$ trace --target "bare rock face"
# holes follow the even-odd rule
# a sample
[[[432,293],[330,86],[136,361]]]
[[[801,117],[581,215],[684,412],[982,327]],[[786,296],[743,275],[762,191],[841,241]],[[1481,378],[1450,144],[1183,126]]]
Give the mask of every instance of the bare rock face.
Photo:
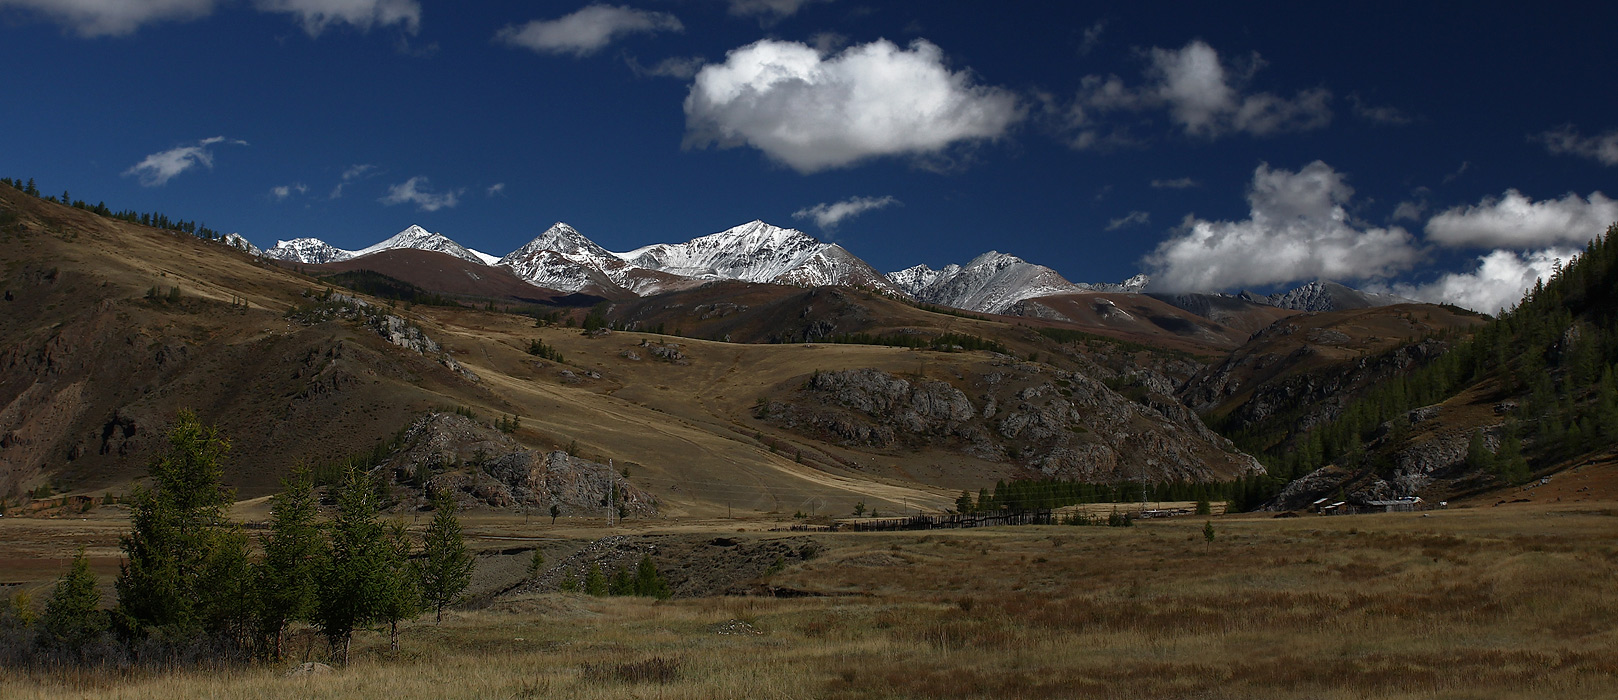
[[[1119,384],[1133,400],[1082,373],[1051,372],[1046,368],[1017,363],[977,375],[961,375],[956,381],[977,393],[976,403],[955,383],[925,378],[904,378],[876,369],[816,372],[790,397],[757,405],[754,416],[819,439],[883,449],[953,448],[985,460],[1017,462],[1048,477],[1096,481],[1140,478],[1143,474],[1155,479],[1222,479],[1263,470],[1259,464],[1207,429],[1184,405],[1150,387],[1168,388],[1160,374],[1141,375],[1138,384]]]
[[[573,456],[559,450],[547,453],[524,451],[510,453],[494,460],[487,467],[487,473],[509,487],[514,502],[535,505],[559,504],[569,513],[602,513],[612,497],[622,512],[638,516],[656,515],[657,509],[655,500],[651,495],[634,486],[608,466]]]
[[[391,459],[395,478],[402,483],[413,480],[417,474],[430,473],[432,490],[454,493],[461,501],[482,503],[496,508],[558,505],[568,515],[606,514],[610,504],[624,514],[645,517],[659,512],[654,498],[607,465],[572,456],[563,451],[543,452],[529,450],[505,434],[459,414],[431,413],[417,420],[404,434],[405,447]]]

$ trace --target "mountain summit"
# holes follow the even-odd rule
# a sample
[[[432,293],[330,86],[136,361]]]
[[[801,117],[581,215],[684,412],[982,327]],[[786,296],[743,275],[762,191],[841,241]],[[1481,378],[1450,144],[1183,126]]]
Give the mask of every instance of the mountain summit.
[[[488,260],[482,256],[439,233],[428,231],[418,225],[413,225],[383,241],[353,253],[354,257],[359,257],[388,250],[406,248],[445,253],[473,262],[488,264]]]
[[[1138,275],[1121,284],[1088,284],[1071,282],[1051,268],[1031,263],[1015,256],[994,251],[989,251],[973,259],[964,266],[952,264],[936,271],[923,264],[891,273],[887,276],[896,286],[912,295],[919,301],[986,313],[1002,313],[1019,301],[1036,297],[1097,291],[1116,292],[1138,292],[1150,281],[1145,275]]]
[[[675,244],[655,244],[618,255],[637,267],[700,279],[723,279],[804,286],[840,285],[866,287],[892,292],[900,291],[871,266],[838,245],[820,241],[798,230],[776,227],[758,219],[727,230]]]

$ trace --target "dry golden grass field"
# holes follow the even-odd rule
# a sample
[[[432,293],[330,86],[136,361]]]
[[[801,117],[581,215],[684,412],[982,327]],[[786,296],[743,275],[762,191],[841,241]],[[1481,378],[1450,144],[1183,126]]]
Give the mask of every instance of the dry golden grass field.
[[[0,696],[23,698],[868,698],[1599,698],[1618,694],[1618,502],[1492,504],[1492,500],[1429,513],[1286,518],[1230,516],[1143,521],[1133,528],[1049,526],[870,534],[768,532],[763,521],[708,521],[667,529],[668,537],[813,540],[819,554],[769,575],[769,584],[803,594],[801,598],[713,597],[661,601],[554,593],[520,594],[406,625],[397,655],[377,631],[361,635],[351,665],[318,675],[288,676],[289,667],[323,657],[320,643],[305,630],[292,644],[295,658],[274,666],[168,672],[0,672]],[[8,519],[0,533],[5,557],[49,557],[37,544],[43,522]],[[106,546],[117,519],[58,524],[58,557],[82,540]],[[488,535],[520,528],[520,521],[469,517],[468,531]],[[606,533],[585,523],[546,532],[554,540],[588,541]],[[1204,522],[1213,522],[1214,540],[1204,539]]]

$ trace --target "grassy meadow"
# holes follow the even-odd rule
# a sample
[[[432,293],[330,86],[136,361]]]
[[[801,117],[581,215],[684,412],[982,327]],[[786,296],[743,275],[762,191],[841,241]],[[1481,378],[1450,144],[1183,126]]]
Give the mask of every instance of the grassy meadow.
[[[26,698],[400,698],[874,698],[929,697],[989,698],[1152,697],[1175,698],[1618,698],[1618,510],[1605,503],[1462,508],[1429,513],[1297,518],[1215,517],[1213,541],[1204,536],[1204,517],[1145,521],[1132,528],[1049,526],[930,532],[814,535],[821,553],[771,575],[772,586],[814,595],[793,598],[723,597],[662,601],[562,593],[523,594],[450,614],[437,626],[426,616],[406,626],[397,654],[378,631],[359,636],[354,663],[325,674],[288,676],[288,668],[323,656],[322,643],[305,629],[291,641],[292,658],[283,664],[219,670],[100,672],[0,671],[0,696]],[[780,537],[781,533],[734,533],[730,537]]]

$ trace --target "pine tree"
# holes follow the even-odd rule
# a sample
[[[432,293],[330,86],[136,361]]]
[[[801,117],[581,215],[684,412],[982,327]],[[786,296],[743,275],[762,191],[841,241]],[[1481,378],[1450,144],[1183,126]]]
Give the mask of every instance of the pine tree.
[[[213,426],[203,426],[192,411],[180,411],[168,437],[168,449],[150,464],[154,489],[137,489],[132,500],[132,531],[120,539],[125,558],[116,585],[119,600],[113,618],[121,633],[128,638],[139,638],[158,630],[171,639],[185,639],[206,631],[215,612],[226,607],[217,597],[235,593],[207,587],[235,559],[240,531],[227,527],[225,512],[234,495],[222,486],[223,462],[230,445]]]
[[[85,550],[81,545],[69,571],[58,580],[51,599],[47,604],[43,615],[40,641],[47,647],[68,652],[76,657],[80,655],[84,646],[102,634],[108,625],[105,613],[99,610],[100,594],[96,587],[96,578],[89,568]]]
[[[459,522],[455,515],[455,502],[447,497],[441,497],[434,500],[434,517],[424,536],[425,553],[420,568],[421,591],[423,599],[435,612],[435,621],[441,622],[443,610],[463,593],[469,584],[473,567],[473,558],[465,546]]]
[[[956,500],[956,508],[957,512],[963,514],[970,513],[973,509],[973,502],[972,497],[969,491],[963,490],[960,495]]]
[[[340,663],[347,663],[354,629],[376,622],[382,614],[382,601],[387,589],[384,579],[387,575],[388,543],[381,524],[377,522],[377,507],[370,478],[363,469],[350,464],[337,492],[338,513],[331,525],[329,542],[325,552],[319,577],[319,596],[316,608],[315,622],[327,638],[334,658]]]
[[[283,483],[283,491],[272,499],[272,530],[263,540],[264,559],[253,570],[257,593],[260,648],[272,659],[279,660],[282,656],[282,641],[287,623],[298,620],[310,620],[316,600],[318,569],[322,546],[321,535],[315,521],[317,513],[311,471],[307,464],[301,463],[294,467],[291,477]]]

